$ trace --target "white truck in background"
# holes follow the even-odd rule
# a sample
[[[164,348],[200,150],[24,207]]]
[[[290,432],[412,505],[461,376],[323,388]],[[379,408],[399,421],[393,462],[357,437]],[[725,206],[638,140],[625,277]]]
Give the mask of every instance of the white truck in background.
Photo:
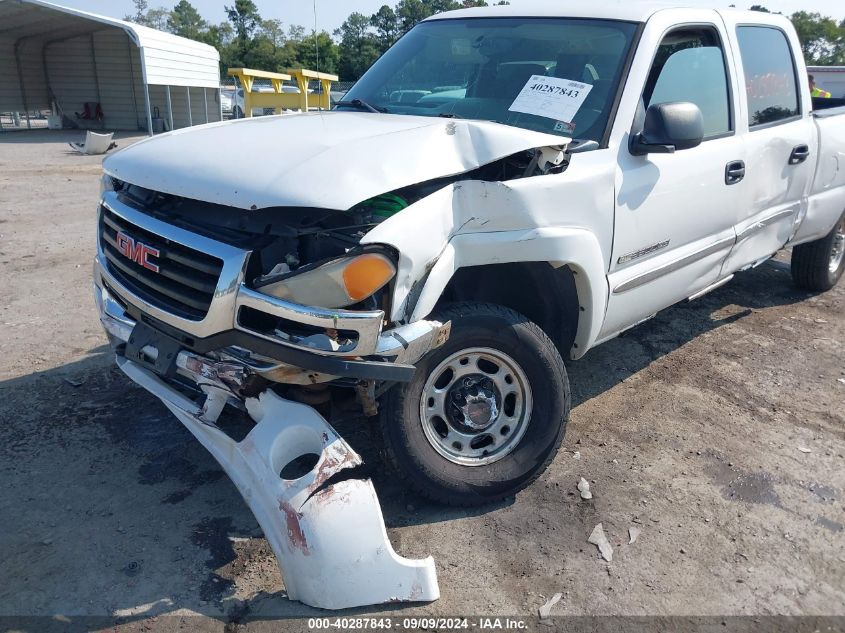
[[[123,371],[162,400],[219,460],[254,511],[279,559],[289,596],[328,609],[388,600],[430,600],[438,594],[431,560],[409,562],[391,551],[371,483],[355,476],[360,459],[317,412],[345,400],[379,417],[391,464],[412,489],[443,503],[472,506],[516,493],[541,475],[562,442],[571,405],[564,358],[575,359],[676,302],[696,298],[792,245],[793,280],[801,288],[824,292],[839,281],[845,265],[845,106],[811,100],[799,43],[790,22],[778,15],[729,9],[661,8],[635,3],[574,7],[548,4],[476,8],[438,15],[417,25],[372,66],[333,111],[212,124],[178,131],[135,144],[105,160],[94,285],[101,317]],[[243,439],[227,430],[226,414],[244,408],[255,425]]]

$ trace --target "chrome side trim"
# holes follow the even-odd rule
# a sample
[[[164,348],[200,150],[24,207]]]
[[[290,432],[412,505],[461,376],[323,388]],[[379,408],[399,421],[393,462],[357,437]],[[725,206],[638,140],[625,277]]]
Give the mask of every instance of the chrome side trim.
[[[734,278],[734,274],[731,274],[719,280],[694,294],[688,297],[687,301],[693,301],[717,289],[726,284]]]
[[[631,253],[619,257],[616,264],[620,265],[625,264],[668,247],[670,240],[666,240],[653,245],[652,245]]]
[[[719,240],[693,253],[667,263],[657,268],[641,274],[616,286],[613,290],[613,294],[620,294],[644,285],[702,259],[735,243],[735,237],[727,237]]]
[[[752,235],[777,222],[780,220],[793,215],[797,212],[795,208],[780,211],[762,220],[751,225],[738,234],[737,238],[737,242],[744,240]]]

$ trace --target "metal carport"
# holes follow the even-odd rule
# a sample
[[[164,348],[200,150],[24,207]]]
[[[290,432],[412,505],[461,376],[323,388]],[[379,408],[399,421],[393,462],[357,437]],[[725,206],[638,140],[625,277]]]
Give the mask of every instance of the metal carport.
[[[89,122],[78,120],[74,113],[81,112],[86,101],[100,103],[104,117],[101,126],[109,130],[154,130],[153,117],[156,112],[174,129],[221,119],[219,87],[219,54],[214,47],[136,24],[61,6],[40,0],[0,0],[0,112],[49,110],[55,107],[67,118],[83,127],[97,127]]]

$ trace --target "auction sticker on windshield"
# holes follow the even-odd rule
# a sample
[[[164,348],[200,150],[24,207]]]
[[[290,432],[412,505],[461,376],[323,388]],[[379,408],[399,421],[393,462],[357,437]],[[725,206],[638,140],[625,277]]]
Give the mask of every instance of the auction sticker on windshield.
[[[512,111],[545,117],[561,121],[571,122],[584,102],[593,86],[589,84],[567,79],[540,75],[532,75],[509,108]]]

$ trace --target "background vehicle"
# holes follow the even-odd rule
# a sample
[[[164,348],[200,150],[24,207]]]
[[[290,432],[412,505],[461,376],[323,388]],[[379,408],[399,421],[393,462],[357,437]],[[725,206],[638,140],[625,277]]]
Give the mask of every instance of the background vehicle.
[[[354,396],[368,416],[380,409],[383,437],[395,467],[413,489],[446,504],[472,505],[512,495],[540,475],[563,440],[571,403],[563,356],[574,359],[679,301],[697,298],[793,245],[793,278],[801,288],[827,290],[843,276],[845,243],[845,109],[811,102],[798,39],[785,17],[757,12],[701,9],[656,9],[633,5],[538,10],[509,6],[442,14],[417,26],[372,67],[332,111],[193,130],[139,144],[107,159],[96,282],[105,325],[114,336],[120,364],[158,397],[171,398],[179,380],[202,384],[198,363],[207,365],[237,402],[271,389],[307,404]],[[222,144],[246,148],[236,161],[220,162],[212,149]],[[274,150],[284,138],[285,155]]]
[[[230,88],[221,91],[224,118],[244,118],[244,93],[242,88]],[[270,115],[274,113],[272,108],[253,108],[253,116]],[[299,89],[295,86],[290,86],[284,85],[281,90],[286,93],[292,93],[299,94]],[[257,92],[272,92],[271,88],[264,86],[256,86]],[[310,88],[309,93],[314,92]]]
[[[224,119],[228,119],[233,118],[233,111],[236,89],[232,87],[227,87],[223,86],[220,91],[221,107]]]

